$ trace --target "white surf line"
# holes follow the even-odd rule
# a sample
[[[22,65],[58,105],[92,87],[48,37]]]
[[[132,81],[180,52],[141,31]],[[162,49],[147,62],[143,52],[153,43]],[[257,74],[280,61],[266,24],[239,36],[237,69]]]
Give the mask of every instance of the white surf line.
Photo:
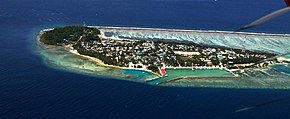
[[[179,29],[173,29],[157,28],[150,28],[134,27],[122,27],[106,26],[89,26],[87,27],[92,27],[100,29],[105,29],[122,30],[144,30],[155,31],[159,31],[176,32],[188,32],[205,33],[218,33],[233,34],[242,35],[240,34],[245,35],[253,35],[270,36],[283,36],[290,37],[290,34],[280,34],[266,33],[262,33],[246,32],[238,32],[230,31],[214,30],[195,30]]]

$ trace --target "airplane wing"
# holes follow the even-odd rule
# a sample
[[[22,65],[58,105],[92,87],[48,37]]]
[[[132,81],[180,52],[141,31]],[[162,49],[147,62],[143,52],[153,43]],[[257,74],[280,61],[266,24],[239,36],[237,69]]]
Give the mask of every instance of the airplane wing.
[[[285,0],[285,2],[288,8],[289,6],[290,8],[290,0]]]
[[[261,24],[266,22],[283,14],[290,11],[290,0],[285,0],[285,2],[287,6],[287,7],[276,11],[269,14],[255,21],[250,24],[243,27],[235,31],[236,32],[242,31],[243,30],[248,29]]]

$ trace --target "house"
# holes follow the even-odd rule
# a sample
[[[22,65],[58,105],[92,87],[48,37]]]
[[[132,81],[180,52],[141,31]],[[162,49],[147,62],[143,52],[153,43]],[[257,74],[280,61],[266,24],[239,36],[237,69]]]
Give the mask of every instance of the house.
[[[178,51],[174,51],[174,53],[178,55],[187,56],[200,55],[200,53],[198,52],[190,52]]]

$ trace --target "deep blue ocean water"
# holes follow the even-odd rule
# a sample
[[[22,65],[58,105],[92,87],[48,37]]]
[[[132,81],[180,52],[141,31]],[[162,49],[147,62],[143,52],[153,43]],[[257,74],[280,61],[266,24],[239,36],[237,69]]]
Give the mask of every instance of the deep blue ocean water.
[[[122,118],[126,119],[133,118],[137,119],[160,118],[166,118],[215,119],[290,119],[290,99],[284,97],[290,96],[290,90],[233,89],[179,88],[159,87],[126,81],[92,77],[50,68],[45,65],[34,49],[35,38],[38,31],[44,28],[67,25],[80,25],[84,22],[89,25],[121,26],[142,27],[167,28],[225,30],[234,30],[274,10],[284,7],[283,0],[219,0],[216,3],[211,0],[135,0],[27,0],[23,1],[15,0],[0,0],[0,119],[12,119],[16,118],[27,119],[61,118],[78,119],[97,119]],[[263,25],[248,31],[274,33],[290,33],[290,15],[289,13]],[[235,111],[241,108],[258,105],[255,109],[237,113]],[[271,100],[280,100],[277,102]]]

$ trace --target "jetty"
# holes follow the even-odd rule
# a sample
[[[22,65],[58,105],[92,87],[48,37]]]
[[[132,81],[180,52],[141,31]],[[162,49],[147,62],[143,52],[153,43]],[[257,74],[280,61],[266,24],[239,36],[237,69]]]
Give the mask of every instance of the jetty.
[[[192,76],[185,76],[181,77],[168,80],[161,82],[156,83],[156,85],[162,85],[163,84],[172,82],[183,79],[190,79],[188,78],[195,79],[201,79],[216,78],[239,78],[239,76],[221,76],[207,77]]]
[[[157,78],[153,79],[144,81],[148,84],[154,85],[158,85],[162,84],[176,81],[181,79],[196,78],[202,79],[201,78],[207,79],[205,78],[236,78],[241,77],[230,70],[224,67],[206,67],[202,66],[204,67],[197,67],[199,68],[193,67],[172,67],[160,68],[160,72],[166,73],[167,74],[162,77]]]

